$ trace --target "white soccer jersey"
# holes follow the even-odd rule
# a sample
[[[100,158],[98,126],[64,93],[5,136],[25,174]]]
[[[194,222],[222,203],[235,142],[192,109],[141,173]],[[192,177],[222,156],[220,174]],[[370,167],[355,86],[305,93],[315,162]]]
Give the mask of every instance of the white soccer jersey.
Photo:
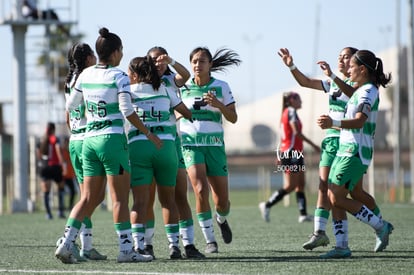
[[[121,93],[126,93],[130,94],[130,85],[129,78],[126,73],[116,67],[96,65],[85,69],[80,75],[74,87],[76,91],[74,97],[71,96],[67,105],[69,110],[77,107],[83,96],[84,103],[86,108],[87,127],[85,137],[116,133],[120,134],[124,133],[124,118],[119,107],[118,95]]]
[[[69,125],[71,133],[70,139],[73,140],[83,140],[85,134],[87,122],[85,114],[85,106],[82,102],[79,106],[79,107],[73,110],[69,111]],[[75,77],[74,76],[70,82],[68,89],[69,89],[69,93],[65,93],[65,97],[67,101],[68,100],[70,95],[73,91],[72,87],[74,83],[75,79]]]
[[[226,106],[235,102],[229,86],[226,82],[213,78],[211,78],[210,82],[203,86],[196,85],[192,79],[187,84],[187,86],[181,89],[181,96],[184,104],[191,110],[193,122],[183,118],[180,121],[180,132],[182,140],[182,145],[187,146],[224,146],[222,120],[222,114],[220,110],[205,103],[203,99],[203,94],[210,92],[216,95],[217,99],[222,102]]]
[[[337,153],[338,156],[352,156],[359,155],[363,164],[365,165],[369,165],[373,155],[374,137],[376,126],[377,115],[379,104],[379,95],[378,88],[374,85],[370,83],[367,83],[357,89],[349,100],[346,108],[345,119],[351,119],[355,118],[356,113],[361,112],[367,116],[367,119],[361,129],[341,129],[340,140],[340,147]]]
[[[161,78],[162,81],[167,88],[170,88],[175,90],[179,89],[175,82],[175,73],[172,73],[168,75],[162,75]]]
[[[179,87],[176,85],[175,80],[175,73],[172,73],[168,75],[163,75],[161,78],[162,82],[169,90],[173,90],[179,98]],[[177,131],[177,127],[175,114],[173,109],[171,110],[170,119],[171,123],[174,123],[175,127],[175,131]],[[181,98],[180,101],[181,103]]]
[[[157,91],[153,89],[152,85],[144,83],[140,83],[131,85],[131,94],[132,96],[134,109],[141,119],[146,127],[153,133],[163,140],[175,140],[176,134],[176,130],[175,121],[172,122],[170,118],[171,112],[177,105],[181,103],[181,99],[177,95],[175,90],[168,89],[163,83]],[[138,130],[137,128],[130,124],[128,132],[128,139],[130,143],[136,140],[145,140],[147,139],[146,135]]]
[[[349,97],[339,89],[335,82],[326,80],[321,82],[325,93],[329,93],[329,115],[332,119],[336,120],[340,120],[344,118],[346,105],[349,99]],[[327,129],[325,138],[328,137],[340,137],[340,130],[333,128],[329,128],[331,129]],[[347,84],[351,86],[351,82],[348,78],[343,81]]]

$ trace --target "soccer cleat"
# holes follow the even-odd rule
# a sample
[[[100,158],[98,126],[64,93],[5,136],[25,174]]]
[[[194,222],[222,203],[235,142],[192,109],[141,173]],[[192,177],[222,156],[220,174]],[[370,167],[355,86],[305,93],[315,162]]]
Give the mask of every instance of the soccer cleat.
[[[319,256],[319,258],[324,259],[334,259],[343,258],[347,258],[351,257],[352,252],[351,251],[347,246],[347,248],[333,247],[335,248],[331,250],[326,253]]]
[[[83,256],[80,253],[79,247],[75,242],[72,247],[72,253],[73,257],[78,261],[76,262],[84,262],[88,260]]]
[[[188,244],[190,245],[185,246],[184,250],[186,251],[183,253],[184,258],[191,259],[201,259],[205,258],[205,255],[200,252],[196,248],[193,244]]]
[[[221,231],[221,233],[224,243],[228,244],[231,243],[232,239],[232,232],[228,224],[227,220],[226,220],[222,223],[216,220],[219,227]]]
[[[90,249],[92,250],[80,250],[80,256],[85,258],[89,260],[106,260],[108,256],[100,254],[95,248]]]
[[[145,244],[144,249],[143,253],[140,253],[146,255],[150,255],[154,258],[152,259],[155,259],[153,247],[152,245],[146,245]]]
[[[392,224],[384,220],[383,223],[384,224],[382,228],[377,231],[376,232],[376,244],[374,250],[374,252],[380,252],[384,250],[387,246],[389,242],[389,236],[392,232],[394,228]]]
[[[317,247],[322,246],[326,246],[330,243],[329,239],[326,235],[324,231],[320,232],[314,233],[310,236],[310,240],[306,242],[303,244],[303,248],[307,250],[312,250]]]
[[[142,255],[146,255],[144,250],[142,249],[135,249],[136,252]]]
[[[62,241],[61,241],[59,245],[57,247],[55,253],[55,257],[62,261],[63,263],[68,264],[72,264],[77,263],[77,261],[75,257],[74,257],[72,253],[74,244],[72,243],[66,243]]]
[[[261,202],[259,205],[259,209],[261,213],[262,218],[267,222],[270,222],[270,215],[269,217],[270,212],[270,208],[268,207],[266,207],[266,203],[265,202]]]
[[[314,219],[312,215],[301,215],[300,217],[299,215],[298,222],[300,223],[309,222],[313,222]]]
[[[170,250],[169,255],[170,255],[170,259],[181,259],[182,257],[180,249],[176,246],[172,246],[168,249]]]
[[[218,247],[217,242],[210,242],[212,243],[207,243],[205,250],[205,253],[218,253]]]
[[[133,251],[135,250],[131,250],[129,251],[121,251],[119,255],[118,254],[117,262],[119,263],[138,262],[149,262],[153,260],[153,257],[150,255],[142,255],[137,252]]]

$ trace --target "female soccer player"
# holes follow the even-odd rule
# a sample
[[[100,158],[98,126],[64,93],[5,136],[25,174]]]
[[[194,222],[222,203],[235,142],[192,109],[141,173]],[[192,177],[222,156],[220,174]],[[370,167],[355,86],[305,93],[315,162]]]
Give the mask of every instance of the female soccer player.
[[[269,222],[269,216],[270,208],[279,202],[286,195],[295,190],[300,214],[298,220],[300,223],[308,221],[312,221],[312,217],[307,214],[307,209],[305,191],[305,171],[303,149],[303,142],[310,144],[316,152],[321,149],[302,133],[302,124],[296,110],[302,107],[302,102],[298,93],[294,92],[288,92],[283,95],[281,123],[281,138],[280,145],[277,149],[278,159],[277,171],[283,172],[284,176],[284,183],[282,188],[273,193],[267,201],[259,204],[259,208],[265,221]]]
[[[384,250],[388,244],[389,236],[393,230],[393,226],[376,215],[360,201],[347,197],[363,176],[372,160],[374,139],[379,101],[379,86],[385,87],[391,79],[391,75],[384,75],[382,60],[375,56],[375,54],[367,50],[359,50],[352,57],[350,62],[349,75],[351,82],[358,83],[358,87],[348,102],[344,119],[336,119],[326,115],[320,116],[317,123],[323,129],[334,127],[341,128],[338,151],[332,165],[328,179],[328,196],[333,207],[333,219],[341,223],[338,213],[345,210],[353,215],[359,220],[371,226],[376,231],[377,241],[374,250],[376,252]],[[351,256],[351,250],[346,246],[337,246],[326,254],[321,255],[321,258],[343,258]]]
[[[301,86],[325,92],[329,97],[329,115],[336,119],[342,119],[344,115],[346,103],[355,91],[353,84],[350,80],[348,71],[351,57],[358,49],[351,47],[346,47],[340,51],[338,58],[338,69],[342,76],[338,77],[332,73],[329,64],[325,61],[319,61],[318,63],[326,75],[332,79],[324,80],[310,78],[302,73],[293,62],[293,58],[288,49],[284,48],[280,49],[278,53],[287,67],[289,67],[292,74],[295,79]],[[334,159],[339,146],[339,129],[335,128],[326,129],[326,135],[321,144],[321,153],[319,165],[319,186],[317,204],[314,215],[314,231],[309,240],[303,244],[303,248],[311,250],[320,246],[325,246],[329,244],[329,239],[325,233],[331,207],[327,194],[328,186],[327,182],[330,168]],[[351,193],[351,196],[363,202],[379,216],[380,210],[376,205],[375,200],[366,192],[362,189],[362,179]],[[342,223],[339,227],[334,220],[333,222],[334,234],[337,242],[347,242],[348,236],[348,223],[345,212],[341,219]]]
[[[178,97],[175,90],[168,89],[162,82],[151,56],[133,58],[129,64],[128,73],[131,83],[131,92],[135,111],[152,133],[157,134],[163,142],[163,146],[159,149],[149,141],[146,135],[133,126],[129,127],[128,134],[128,139],[132,172],[131,177],[131,184],[134,201],[131,212],[131,221],[136,250],[144,253],[144,236],[147,212],[149,205],[151,184],[154,178],[157,185],[158,196],[162,209],[165,229],[169,245],[171,259],[178,259],[182,257],[179,247],[179,229],[178,224],[179,216],[175,200],[175,190],[178,162],[175,143],[176,131],[175,121],[170,120],[170,110],[174,109],[187,118],[191,119],[191,113]]]
[[[179,229],[184,249],[183,256],[187,258],[194,258],[198,259],[206,257],[196,249],[194,242],[194,229],[191,208],[188,201],[187,194],[187,174],[181,148],[181,137],[177,134],[175,138],[176,149],[178,158],[178,170],[176,179],[175,194],[175,199],[179,213]],[[190,73],[182,64],[175,60],[170,56],[165,48],[158,46],[154,46],[147,53],[153,60],[163,83],[167,88],[172,89],[178,94],[180,89],[190,77]],[[144,248],[144,252],[154,256],[152,241],[154,234],[154,211],[153,206],[155,198],[155,181],[151,186],[151,191],[147,217],[147,221],[145,231]],[[182,118],[181,114],[172,111],[170,115],[171,122],[177,123],[177,119]],[[174,73],[170,67],[176,71]]]
[[[214,234],[212,213],[209,202],[209,189],[211,190],[216,212],[215,218],[219,226],[224,242],[229,244],[232,240],[232,233],[227,220],[230,210],[227,163],[223,136],[222,117],[234,124],[237,120],[237,115],[235,102],[229,86],[226,82],[212,77],[211,72],[224,70],[227,65],[239,65],[241,61],[236,53],[227,49],[220,49],[213,56],[207,47],[197,47],[190,54],[190,62],[194,76],[181,91],[181,96],[184,103],[192,112],[192,120],[184,118],[180,120],[180,132],[182,139],[184,161],[196,198],[196,209],[197,217],[207,244],[205,253],[218,253],[218,246]]]
[[[143,133],[159,148],[162,146],[162,141],[145,127],[131,105],[130,84],[127,74],[116,67],[120,64],[123,54],[122,42],[118,35],[110,32],[105,28],[101,28],[96,43],[96,49],[99,59],[98,64],[84,70],[77,80],[74,88],[76,92],[72,93],[67,102],[66,106],[69,111],[78,108],[83,99],[86,108],[87,128],[82,148],[84,180],[84,194],[73,209],[67,222],[63,240],[54,253],[56,257],[65,263],[76,263],[72,253],[72,247],[85,217],[90,217],[96,207],[101,201],[100,193],[106,181],[110,189],[111,198],[113,203],[113,222],[118,235],[119,249],[118,262],[133,262],[152,261],[152,256],[139,254],[133,250],[128,204],[130,185],[130,171],[127,141],[124,131],[124,117]]]

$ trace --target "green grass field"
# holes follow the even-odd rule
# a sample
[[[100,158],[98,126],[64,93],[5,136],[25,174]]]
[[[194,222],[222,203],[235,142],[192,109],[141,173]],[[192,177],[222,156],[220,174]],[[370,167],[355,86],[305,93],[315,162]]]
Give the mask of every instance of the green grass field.
[[[271,209],[271,223],[266,223],[261,219],[257,206],[259,197],[256,191],[231,191],[232,211],[229,219],[233,232],[233,242],[228,245],[224,244],[219,235],[219,228],[215,228],[220,253],[208,256],[204,261],[184,260],[173,261],[168,259],[167,243],[160,217],[160,208],[156,206],[156,232],[154,247],[157,259],[149,263],[139,263],[119,264],[115,262],[118,252],[117,238],[112,222],[111,212],[98,209],[93,217],[94,227],[94,244],[99,251],[108,255],[109,260],[97,262],[89,262],[72,265],[64,265],[54,257],[55,243],[63,232],[65,221],[57,219],[50,221],[45,220],[44,212],[40,211],[33,214],[0,215],[0,273],[15,274],[349,274],[414,274],[414,206],[410,204],[384,204],[380,205],[384,218],[393,223],[395,229],[390,238],[390,245],[384,252],[378,253],[372,252],[375,242],[375,234],[370,227],[357,221],[354,217],[349,217],[349,242],[353,253],[352,258],[339,260],[321,260],[317,257],[331,247],[318,248],[313,251],[304,251],[301,246],[313,229],[313,223],[300,224],[297,222],[298,212],[295,202],[288,207],[279,204]],[[196,245],[203,252],[204,242],[199,226],[195,223]],[[309,212],[313,214],[314,202],[311,198],[308,204]],[[329,223],[328,232],[332,246],[334,241]],[[192,198],[192,192],[188,196]]]

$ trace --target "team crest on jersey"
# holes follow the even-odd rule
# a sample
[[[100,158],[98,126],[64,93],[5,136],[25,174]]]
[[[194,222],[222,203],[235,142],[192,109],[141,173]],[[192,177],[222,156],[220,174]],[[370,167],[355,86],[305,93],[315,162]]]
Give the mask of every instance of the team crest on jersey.
[[[216,90],[216,88],[212,88],[207,92],[209,92],[215,96],[217,95]]]

